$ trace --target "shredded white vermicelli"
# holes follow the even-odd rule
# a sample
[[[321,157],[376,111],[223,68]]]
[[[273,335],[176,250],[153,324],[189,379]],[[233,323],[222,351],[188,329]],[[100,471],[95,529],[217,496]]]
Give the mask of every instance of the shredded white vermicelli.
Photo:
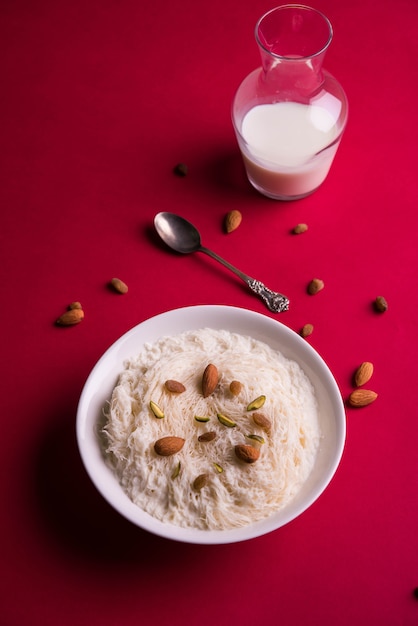
[[[139,355],[127,361],[111,397],[104,428],[106,456],[127,495],[137,505],[157,519],[183,527],[220,530],[243,526],[265,518],[285,505],[296,495],[312,470],[320,440],[320,432],[315,394],[311,383],[299,365],[260,341],[228,331],[205,328],[170,337],[164,337],[152,344],[146,344]],[[183,449],[169,457],[157,456],[153,444],[165,435],[185,438]],[[204,399],[201,389],[202,374],[208,363],[213,363],[219,371],[219,383],[212,395]],[[271,422],[271,429],[267,433],[254,423],[248,404],[261,395],[267,396],[261,411]],[[253,464],[245,464],[234,455],[235,444],[259,445],[261,457]],[[181,382],[187,388],[182,394],[170,393],[163,384],[169,379]],[[199,492],[193,488],[194,478],[204,473],[208,475],[208,482]],[[228,386],[232,380],[241,381],[242,388],[239,396],[233,396]],[[211,442],[198,442],[198,436],[207,431],[214,431],[217,437]],[[157,419],[149,407],[152,400],[164,411],[164,418]],[[216,418],[220,412],[235,422],[235,427],[226,427]],[[259,444],[247,438],[248,433],[263,437],[265,444]],[[194,419],[196,415],[210,417],[209,423],[200,423]],[[173,473],[180,461],[180,473],[173,479]],[[224,470],[219,474],[214,464]]]

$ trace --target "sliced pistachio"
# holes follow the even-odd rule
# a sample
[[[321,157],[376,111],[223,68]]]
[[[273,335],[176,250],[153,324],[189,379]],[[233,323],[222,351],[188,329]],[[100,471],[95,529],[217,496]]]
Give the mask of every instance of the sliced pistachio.
[[[247,438],[255,441],[261,444],[263,444],[265,443],[265,439],[262,437],[258,435],[254,434],[247,434],[246,436]]]
[[[178,462],[178,463],[174,469],[172,474],[171,477],[173,479],[177,478],[179,476],[181,468],[181,462]]]
[[[159,419],[161,419],[165,417],[163,410],[154,402],[152,401],[150,401],[150,408],[154,415]]]
[[[195,415],[194,418],[197,422],[204,423],[205,423],[210,421],[210,418],[206,416],[201,416]]]
[[[229,427],[231,428],[236,426],[236,423],[232,420],[226,416],[221,413],[217,413],[217,417],[220,423],[227,427]]]
[[[224,471],[222,467],[223,466],[221,466],[217,463],[213,463],[215,469],[218,473],[222,473]]]
[[[248,404],[247,409],[247,411],[252,411],[261,408],[264,404],[266,399],[266,395],[261,395]]]

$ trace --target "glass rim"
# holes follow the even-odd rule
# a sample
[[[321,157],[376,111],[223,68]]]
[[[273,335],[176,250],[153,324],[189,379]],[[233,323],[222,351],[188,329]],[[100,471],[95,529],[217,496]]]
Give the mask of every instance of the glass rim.
[[[266,52],[274,58],[279,59],[295,61],[304,61],[315,58],[323,53],[329,46],[333,37],[333,30],[331,22],[323,12],[307,5],[299,4],[284,4],[273,8],[263,14],[256,23],[255,30],[255,38],[258,45]],[[266,47],[261,41],[259,35],[261,23],[270,15],[288,9],[299,9],[313,13],[321,17],[328,28],[328,38],[324,45],[317,51],[311,54],[298,57],[283,55],[273,52]]]

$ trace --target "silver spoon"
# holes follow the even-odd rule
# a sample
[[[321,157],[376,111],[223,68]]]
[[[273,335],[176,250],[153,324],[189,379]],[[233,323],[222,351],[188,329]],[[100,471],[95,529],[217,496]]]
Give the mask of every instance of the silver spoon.
[[[154,219],[154,225],[158,234],[165,243],[172,249],[180,253],[186,254],[198,251],[207,254],[222,264],[242,279],[253,292],[260,296],[270,310],[277,313],[287,311],[289,307],[289,301],[287,297],[282,294],[272,291],[259,281],[245,274],[212,251],[201,245],[201,239],[198,230],[189,222],[183,218],[175,214],[167,212],[159,212]]]

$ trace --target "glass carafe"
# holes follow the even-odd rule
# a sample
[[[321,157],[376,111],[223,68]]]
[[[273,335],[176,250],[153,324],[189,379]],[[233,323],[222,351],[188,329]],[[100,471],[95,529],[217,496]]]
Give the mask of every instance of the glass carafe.
[[[333,37],[332,27],[328,19],[320,12],[313,8],[301,5],[283,5],[271,10],[260,18],[255,29],[255,36],[261,56],[262,65],[247,76],[238,89],[233,102],[232,115],[234,127],[249,181],[261,193],[271,198],[281,200],[291,200],[305,197],[317,189],[327,176],[346,125],[348,110],[347,98],[339,82],[323,68],[323,59]]]

